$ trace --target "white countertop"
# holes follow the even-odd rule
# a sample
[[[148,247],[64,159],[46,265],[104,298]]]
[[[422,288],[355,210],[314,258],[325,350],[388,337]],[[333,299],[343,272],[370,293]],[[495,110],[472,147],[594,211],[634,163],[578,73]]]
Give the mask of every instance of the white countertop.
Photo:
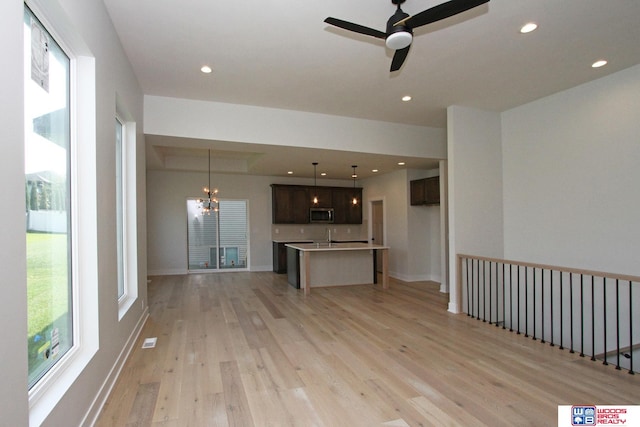
[[[326,244],[326,243],[322,238],[316,239],[308,239],[300,238],[301,239],[290,238],[286,239],[282,238],[277,239],[272,239],[272,242],[279,243],[313,243],[320,242]],[[362,242],[366,242],[368,240],[365,238],[359,239],[358,237],[353,239],[332,239],[332,243],[339,243],[358,242],[358,243]]]
[[[348,242],[337,242],[333,243],[324,242],[320,243],[291,243],[284,245],[304,252],[307,251],[333,251],[356,250],[367,250],[390,249],[386,246],[368,243]]]

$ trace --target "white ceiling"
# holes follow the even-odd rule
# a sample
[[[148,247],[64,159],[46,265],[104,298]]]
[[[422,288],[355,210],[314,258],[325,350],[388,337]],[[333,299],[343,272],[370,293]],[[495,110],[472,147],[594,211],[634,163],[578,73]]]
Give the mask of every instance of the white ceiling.
[[[279,108],[442,128],[446,127],[446,106],[460,105],[495,111],[503,111],[640,63],[640,0],[495,0],[459,15],[415,30],[411,51],[401,71],[389,73],[393,51],[384,47],[384,41],[353,33],[327,25],[322,21],[329,16],[385,31],[386,20],[396,11],[390,0],[325,0],[317,2],[274,0],[251,1],[175,0],[104,0],[126,52],[145,94]],[[253,149],[198,141],[194,151],[156,152],[155,156],[206,156],[206,148],[233,152]],[[268,174],[273,162],[278,161],[277,147],[263,148],[249,173]],[[444,2],[440,0],[407,0],[401,8],[411,15]],[[336,153],[299,150],[296,154],[309,163],[324,154],[332,162]],[[538,23],[539,29],[527,35],[519,34],[519,28],[529,20]],[[602,58],[608,60],[608,66],[592,69],[591,63]],[[199,71],[204,63],[213,67],[213,73],[206,75]],[[164,146],[184,146],[185,140],[173,142],[162,140]],[[350,164],[364,163],[366,158],[344,160]],[[414,98],[411,102],[402,102],[401,97],[408,94]]]

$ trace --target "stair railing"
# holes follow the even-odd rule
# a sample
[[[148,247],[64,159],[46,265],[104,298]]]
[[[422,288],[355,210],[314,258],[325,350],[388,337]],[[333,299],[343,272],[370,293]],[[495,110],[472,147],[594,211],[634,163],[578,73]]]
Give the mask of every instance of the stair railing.
[[[634,369],[640,362],[640,277],[610,273],[468,255],[459,254],[457,258],[458,280],[458,290],[462,300],[462,309],[468,316],[510,331],[563,349],[568,348],[570,353],[578,352],[581,357],[589,356],[593,361],[600,360],[606,365],[615,364],[615,369],[627,369],[630,374],[635,374]]]

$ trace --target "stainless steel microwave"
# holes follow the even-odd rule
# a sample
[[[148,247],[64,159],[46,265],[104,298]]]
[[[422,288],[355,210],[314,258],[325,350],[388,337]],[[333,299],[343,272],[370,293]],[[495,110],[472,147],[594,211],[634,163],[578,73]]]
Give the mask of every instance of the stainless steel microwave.
[[[334,223],[334,208],[310,208],[310,223]]]

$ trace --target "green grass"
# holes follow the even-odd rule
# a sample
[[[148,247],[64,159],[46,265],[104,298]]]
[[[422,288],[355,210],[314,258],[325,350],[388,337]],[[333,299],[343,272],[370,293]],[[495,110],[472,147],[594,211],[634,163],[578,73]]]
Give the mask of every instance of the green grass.
[[[69,292],[68,273],[67,234],[27,233],[27,285],[28,321],[29,376],[39,376],[40,367],[44,365],[45,359],[40,351],[49,343],[54,325],[59,331],[61,351],[69,347],[71,337],[66,338],[69,334],[71,306],[71,300]]]

